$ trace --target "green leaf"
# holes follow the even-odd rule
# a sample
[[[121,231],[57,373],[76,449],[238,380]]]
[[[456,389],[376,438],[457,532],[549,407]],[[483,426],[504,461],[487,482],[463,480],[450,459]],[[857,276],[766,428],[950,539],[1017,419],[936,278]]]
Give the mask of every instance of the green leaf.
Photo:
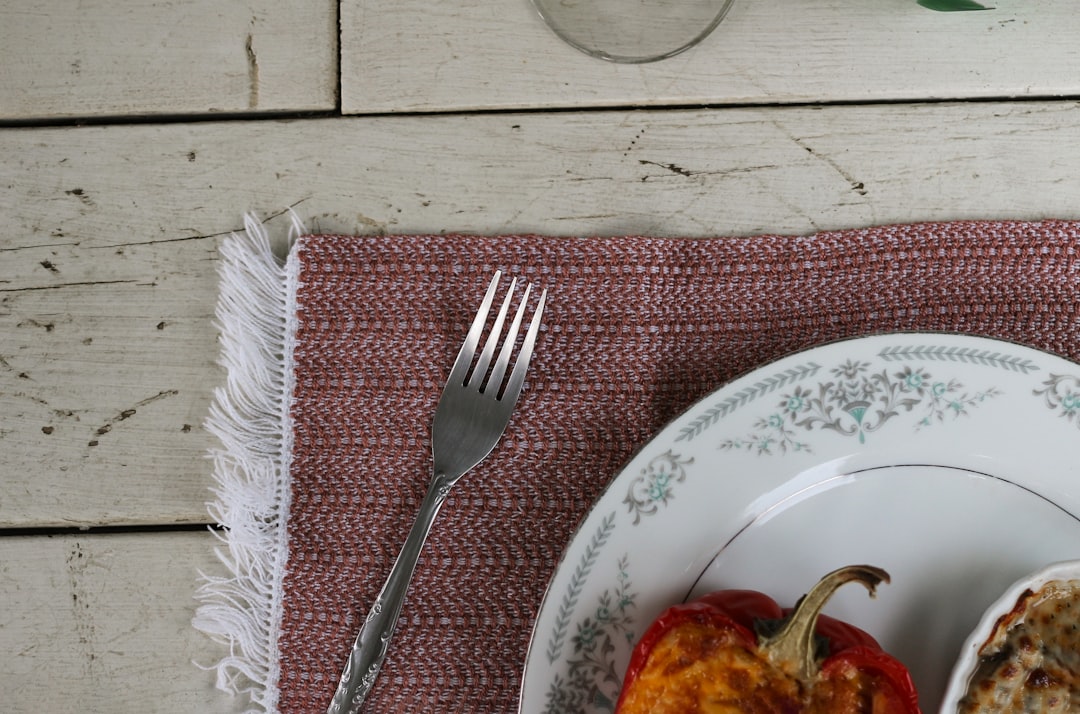
[[[960,11],[988,10],[993,9],[972,0],[918,0],[918,4],[924,7],[937,11],[945,12]]]

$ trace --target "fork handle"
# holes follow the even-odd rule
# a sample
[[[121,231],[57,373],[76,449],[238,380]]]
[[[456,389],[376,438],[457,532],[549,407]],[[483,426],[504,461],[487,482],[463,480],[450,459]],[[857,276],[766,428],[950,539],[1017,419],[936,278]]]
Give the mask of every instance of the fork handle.
[[[402,605],[423,546],[437,514],[448,494],[453,481],[441,473],[434,473],[415,520],[390,573],[358,633],[327,714],[346,714],[358,709],[372,688],[388,651],[388,646],[401,611]]]

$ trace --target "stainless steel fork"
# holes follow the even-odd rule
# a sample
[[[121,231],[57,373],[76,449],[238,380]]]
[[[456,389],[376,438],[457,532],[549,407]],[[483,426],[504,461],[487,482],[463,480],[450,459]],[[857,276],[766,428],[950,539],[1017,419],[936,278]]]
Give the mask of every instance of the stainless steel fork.
[[[542,292],[508,380],[502,385],[519,332],[532,286],[527,285],[493,366],[491,362],[513,299],[517,280],[513,279],[475,366],[473,361],[497,291],[501,273],[496,271],[452,368],[435,413],[432,429],[433,475],[416,519],[387,579],[359,631],[327,714],[344,714],[358,708],[372,688],[386,655],[417,560],[438,511],[454,484],[489,454],[503,434],[520,393],[536,341],[546,300],[546,289]]]

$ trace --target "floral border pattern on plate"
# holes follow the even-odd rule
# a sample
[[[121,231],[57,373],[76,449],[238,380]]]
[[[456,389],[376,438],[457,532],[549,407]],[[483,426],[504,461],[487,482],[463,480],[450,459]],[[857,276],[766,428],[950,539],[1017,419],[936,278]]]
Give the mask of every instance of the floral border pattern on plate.
[[[914,418],[909,422],[915,431],[970,415],[973,410],[1004,392],[993,385],[970,391],[955,377],[941,376],[927,362],[977,365],[1026,375],[1041,369],[1033,360],[993,350],[935,345],[904,345],[881,348],[875,356],[886,363],[915,362],[895,369],[871,370],[872,361],[850,359],[829,369],[830,378],[813,386],[804,384],[825,369],[812,360],[787,368],[747,386],[704,411],[674,436],[674,441],[691,441],[730,414],[786,387],[773,412],[756,420],[751,436],[721,441],[719,449],[748,450],[762,454],[810,451],[810,444],[796,439],[798,429],[834,433],[866,443],[867,436],[899,416],[910,413]],[[621,673],[615,669],[616,643],[633,645],[636,590],[632,587],[630,553],[618,557],[613,582],[599,592],[585,616],[576,616],[584,593],[604,548],[621,522],[617,511],[610,512],[601,521],[575,567],[561,600],[548,642],[547,659],[553,665],[562,660],[562,670],[554,675],[547,694],[546,714],[613,711],[621,686]],[[636,526],[668,505],[694,460],[668,450],[652,459],[631,482],[623,501],[629,526]],[[1080,377],[1052,374],[1031,394],[1042,397],[1047,407],[1080,429]]]

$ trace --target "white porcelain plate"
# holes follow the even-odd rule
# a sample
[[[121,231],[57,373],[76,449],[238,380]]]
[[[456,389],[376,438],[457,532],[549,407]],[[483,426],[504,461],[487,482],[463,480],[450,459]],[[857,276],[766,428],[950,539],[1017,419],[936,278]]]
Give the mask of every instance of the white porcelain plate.
[[[541,606],[527,658],[519,708],[520,714],[595,713],[612,711],[633,644],[662,609],[715,589],[756,588],[789,606],[824,574],[845,564],[866,563],[886,568],[893,580],[869,600],[863,588],[842,588],[824,611],[865,629],[911,669],[925,711],[936,711],[961,646],[985,610],[1014,580],[1048,563],[1080,557],[1080,365],[1015,344],[965,336],[938,334],[887,334],[833,343],[782,359],[738,379],[706,397],[654,437],[610,483],[568,545]]]

